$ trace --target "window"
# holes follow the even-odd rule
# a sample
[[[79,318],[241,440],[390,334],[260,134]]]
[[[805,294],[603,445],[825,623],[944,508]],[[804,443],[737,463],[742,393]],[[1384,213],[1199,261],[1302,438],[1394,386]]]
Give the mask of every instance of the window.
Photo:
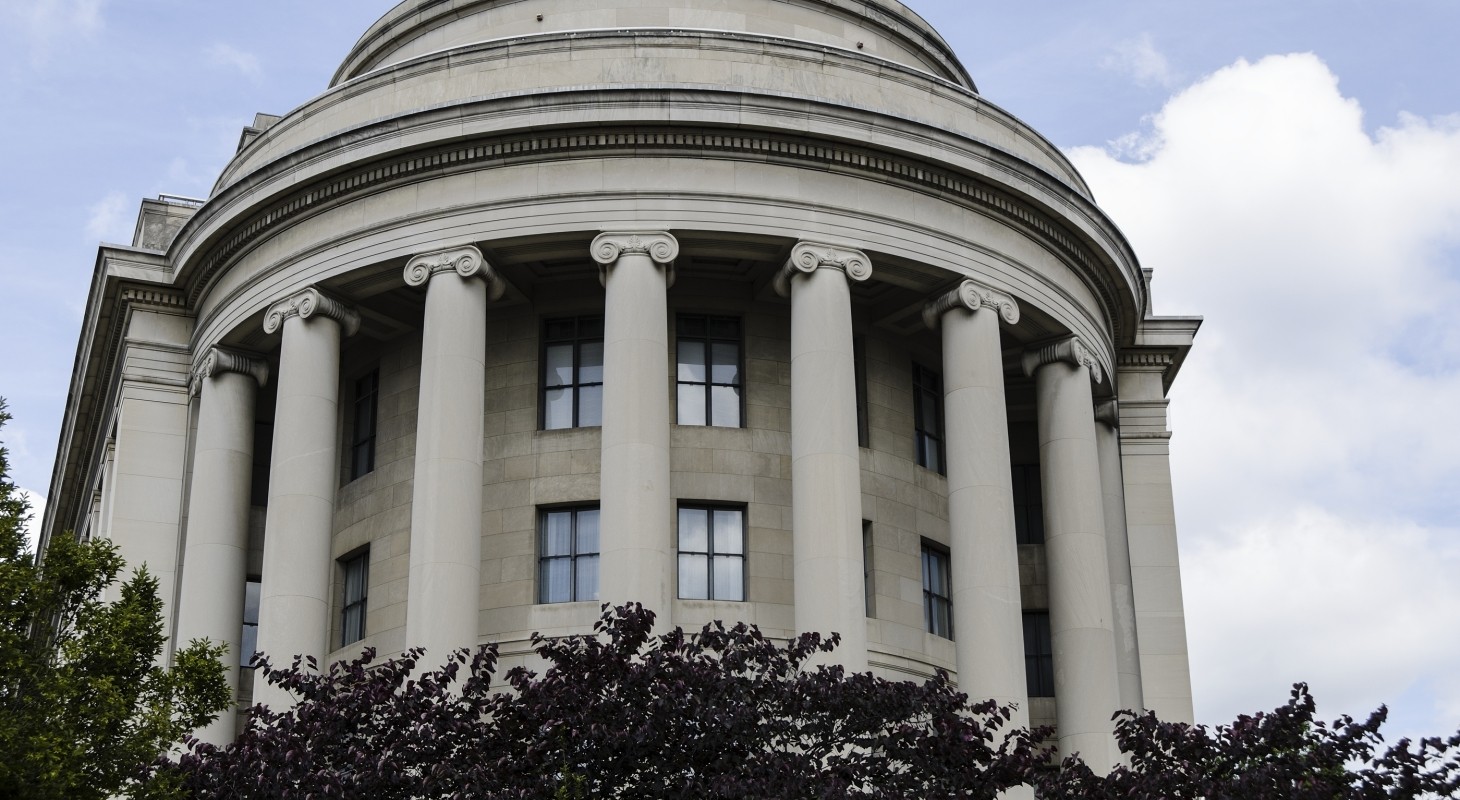
[[[597,600],[599,596],[599,509],[596,505],[579,507],[545,510],[540,515],[539,568],[539,603],[556,603]]]
[[[1027,688],[1029,697],[1054,697],[1054,677],[1050,620],[1049,611],[1024,612],[1023,621]]]
[[[738,318],[698,315],[680,315],[677,320],[677,424],[741,427],[742,415],[741,324]]]
[[[541,408],[542,428],[546,430],[601,426],[602,420],[604,318],[595,316],[546,321],[544,328],[542,360],[543,367]]]
[[[854,335],[853,341],[855,396],[857,411],[858,443],[859,447],[870,447],[870,433],[865,342],[864,337]]]
[[[679,564],[679,598],[684,599],[704,599],[734,601],[745,601],[745,542],[743,509],[705,506],[680,506],[678,518]]]
[[[916,460],[919,466],[945,473],[943,447],[942,398],[941,380],[938,373],[914,363],[913,372],[916,448]]]
[[[257,579],[249,579],[245,585],[245,600],[242,627],[241,645],[238,653],[240,666],[246,669],[253,667],[253,657],[257,650],[257,641],[261,588],[261,582]]]
[[[1043,544],[1045,540],[1043,518],[1041,480],[1039,465],[1016,465],[1012,467],[1013,502],[1015,515],[1016,539],[1019,545]]]
[[[364,638],[366,631],[366,604],[368,593],[369,553],[368,549],[341,561],[344,577],[344,593],[341,623],[341,646],[347,646]]]
[[[375,460],[379,382],[379,372],[377,368],[358,380],[355,385],[354,416],[350,479],[355,480],[373,471],[375,467]]]
[[[926,541],[922,548],[922,573],[926,631],[948,639],[953,639],[953,622],[951,602],[951,586],[949,570],[949,556],[947,551]]]
[[[865,616],[875,618],[875,590],[873,574],[873,539],[872,522],[863,519],[862,529],[864,572],[864,596]]]

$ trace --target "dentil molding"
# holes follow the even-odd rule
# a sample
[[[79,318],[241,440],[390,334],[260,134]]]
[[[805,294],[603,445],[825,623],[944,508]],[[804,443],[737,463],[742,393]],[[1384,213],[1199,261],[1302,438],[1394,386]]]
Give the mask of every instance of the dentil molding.
[[[306,321],[316,315],[332,319],[339,323],[345,336],[353,336],[358,332],[361,320],[358,312],[348,305],[314,287],[309,287],[283,300],[277,302],[268,309],[264,322],[265,333],[272,334],[280,330],[287,318],[296,316]]]
[[[1072,336],[1064,339],[1027,350],[1023,357],[1023,368],[1026,376],[1032,377],[1040,367],[1050,364],[1064,362],[1076,367],[1083,366],[1087,368],[1093,381],[1098,384],[1103,382],[1103,371],[1098,361],[1093,354],[1077,337]]]
[[[1020,319],[1020,311],[1017,302],[1012,296],[970,280],[965,280],[956,287],[931,301],[924,307],[923,316],[925,324],[930,328],[935,330],[939,328],[943,315],[957,308],[964,308],[973,312],[986,308],[996,310],[1002,319],[1010,325],[1016,325]]]
[[[870,259],[862,251],[841,245],[812,241],[801,241],[792,250],[790,257],[774,279],[774,290],[783,297],[791,297],[791,279],[798,273],[810,275],[819,269],[836,269],[844,272],[851,282],[865,282],[872,276],[872,265]]]
[[[192,373],[189,389],[190,396],[198,396],[201,392],[203,382],[212,377],[223,374],[232,373],[253,377],[260,387],[267,385],[270,373],[267,361],[218,347],[210,347],[206,355]]]
[[[480,277],[486,282],[489,302],[500,299],[506,290],[506,283],[475,246],[463,246],[415,256],[407,264],[404,271],[404,279],[408,286],[419,287],[428,283],[436,275],[453,271],[465,279]]]

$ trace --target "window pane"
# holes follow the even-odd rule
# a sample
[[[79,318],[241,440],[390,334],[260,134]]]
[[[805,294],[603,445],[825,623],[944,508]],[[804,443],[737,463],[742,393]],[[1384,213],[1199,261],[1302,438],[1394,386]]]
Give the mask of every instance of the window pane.
[[[245,624],[242,629],[242,637],[239,654],[239,665],[246,668],[251,665],[253,657],[257,649],[257,624]]]
[[[698,336],[703,337],[706,333],[706,319],[703,317],[687,316],[680,316],[677,322],[677,329],[680,336]]]
[[[721,338],[736,339],[740,338],[740,320],[737,318],[711,318],[710,323],[709,336],[716,338]]]
[[[599,596],[599,557],[594,555],[581,557],[576,560],[576,582],[574,599],[578,601],[598,600]]]
[[[744,554],[743,537],[743,512],[739,510],[715,510],[714,515],[714,552],[718,554]]]
[[[345,600],[346,604],[359,602],[366,594],[366,588],[365,583],[368,564],[365,557],[358,557],[346,562],[345,589]]]
[[[703,385],[685,384],[678,385],[677,422],[681,425],[706,425],[705,390]]]
[[[696,341],[680,340],[677,347],[678,371],[678,381],[706,382],[705,351],[705,343]]]
[[[744,601],[744,580],[743,571],[744,559],[738,556],[715,556],[714,561],[713,573],[714,579],[714,600]]]
[[[739,344],[715,343],[711,345],[711,378],[713,382],[738,385],[740,381],[739,366]]]
[[[246,583],[245,596],[244,616],[243,621],[247,624],[257,625],[259,618],[259,613],[261,590],[261,582],[251,580]]]
[[[601,383],[603,379],[603,350],[604,346],[602,342],[587,342],[580,345],[578,382],[583,383]]]
[[[704,509],[682,508],[679,512],[679,549],[683,551],[708,552],[708,511]]]
[[[363,639],[363,616],[364,610],[363,606],[357,605],[345,609],[343,618],[342,645],[347,645]]]
[[[740,389],[736,387],[711,386],[712,425],[723,427],[740,427]]]
[[[573,426],[572,414],[573,410],[572,389],[550,389],[544,392],[544,429],[549,430],[569,428]]]
[[[935,435],[940,431],[937,409],[937,402],[933,395],[928,393],[920,393],[920,426],[922,430]]]
[[[576,553],[581,554],[599,553],[599,522],[600,512],[596,509],[579,511],[577,518],[577,532]]]
[[[573,384],[573,346],[569,344],[548,346],[544,355],[545,362],[544,385],[551,387],[565,386]]]
[[[585,317],[578,320],[578,336],[585,339],[602,338],[604,331],[604,322],[602,317]]]
[[[926,456],[927,460],[925,465],[927,468],[936,470],[941,468],[941,447],[939,441],[932,439],[928,439],[926,443]]]
[[[554,512],[545,515],[544,524],[543,556],[547,557],[556,556],[566,556],[571,554],[572,539],[571,530],[572,512]]]
[[[591,427],[602,426],[602,394],[603,390],[601,385],[596,386],[584,386],[579,389],[579,399],[580,405],[578,427]]]
[[[679,597],[683,599],[708,599],[708,557],[701,555],[690,555],[680,554],[679,559]]]
[[[558,320],[548,321],[545,326],[545,336],[547,340],[552,341],[567,339],[572,339],[575,334],[576,321],[572,319]]]
[[[540,565],[541,603],[555,603],[571,601],[572,579],[572,560],[568,558],[554,558],[543,560]]]

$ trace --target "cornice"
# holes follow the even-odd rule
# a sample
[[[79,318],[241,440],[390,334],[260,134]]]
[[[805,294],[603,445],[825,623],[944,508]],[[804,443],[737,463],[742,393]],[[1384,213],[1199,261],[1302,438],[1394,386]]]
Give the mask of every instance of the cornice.
[[[870,279],[872,274],[872,263],[864,252],[845,245],[805,240],[794,246],[786,262],[774,277],[774,290],[783,297],[791,297],[792,280],[796,274],[810,274],[820,269],[833,269],[842,271],[850,282],[864,282]]]
[[[1020,310],[1017,302],[1012,296],[970,280],[965,280],[956,287],[930,301],[924,308],[923,315],[924,323],[931,329],[938,329],[945,314],[957,308],[963,308],[969,311],[976,312],[984,308],[995,310],[1008,325],[1017,325],[1020,319]]]
[[[1023,356],[1022,365],[1026,377],[1033,377],[1040,367],[1056,363],[1066,363],[1076,367],[1086,366],[1094,383],[1099,384],[1103,382],[1103,370],[1094,355],[1077,337],[1072,336],[1057,341],[1028,349]]]
[[[345,336],[353,336],[358,332],[361,322],[360,314],[346,303],[314,287],[308,287],[270,306],[266,313],[263,325],[265,333],[272,334],[278,332],[289,317],[297,317],[306,320],[318,316],[332,319],[339,323]]]
[[[404,270],[404,280],[407,285],[417,287],[425,285],[438,274],[453,272],[466,279],[480,278],[487,284],[488,301],[500,300],[506,289],[506,283],[475,246],[462,246],[415,256],[407,264]]]

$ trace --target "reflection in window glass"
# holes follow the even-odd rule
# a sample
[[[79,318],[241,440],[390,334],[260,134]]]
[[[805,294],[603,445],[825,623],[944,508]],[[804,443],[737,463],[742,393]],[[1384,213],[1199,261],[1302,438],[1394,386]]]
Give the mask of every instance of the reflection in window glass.
[[[722,427],[741,427],[743,413],[741,347],[741,326],[739,318],[698,315],[680,315],[677,321],[677,422],[681,425],[706,425]]]
[[[686,505],[679,508],[679,598],[684,599],[698,599],[742,601],[746,598],[744,509]]]
[[[948,639],[953,639],[953,625],[949,568],[949,557],[947,551],[929,543],[924,543],[922,550],[923,592],[924,598],[926,631]]]
[[[368,589],[369,550],[341,561],[344,574],[344,599],[341,626],[342,633],[341,646],[349,645],[364,638],[366,629],[366,605]]]
[[[913,371],[916,454],[916,464],[940,472],[945,472],[943,445],[942,399],[941,379],[937,373],[914,363]]]
[[[542,358],[541,395],[542,423],[545,430],[600,426],[602,418],[603,347],[603,317],[578,317],[547,321],[544,325]]]
[[[599,509],[594,505],[575,508],[555,509],[541,512],[539,527],[539,603],[558,603],[597,600],[599,592]]]
[[[238,655],[240,666],[246,668],[250,668],[257,649],[257,643],[259,612],[261,592],[261,582],[257,580],[248,580],[245,585],[245,599],[241,642]]]

